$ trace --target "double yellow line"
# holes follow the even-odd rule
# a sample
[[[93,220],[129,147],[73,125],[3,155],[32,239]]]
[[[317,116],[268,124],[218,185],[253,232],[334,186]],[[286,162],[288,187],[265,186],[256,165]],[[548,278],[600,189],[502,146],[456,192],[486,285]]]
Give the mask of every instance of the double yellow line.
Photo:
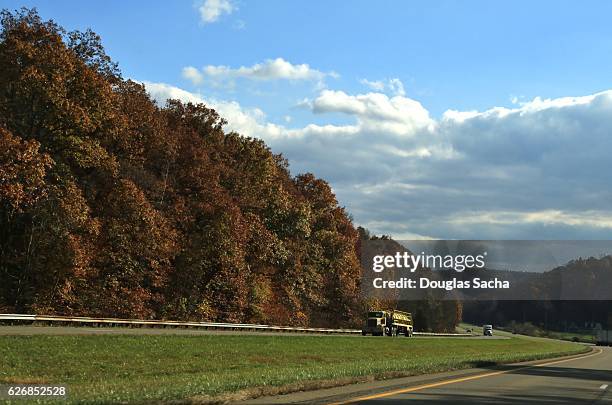
[[[498,371],[480,374],[477,375],[446,380],[434,383],[420,385],[412,387],[394,390],[372,395],[354,398],[349,400],[332,403],[328,405],[342,405],[382,398],[428,389],[462,382],[484,378],[536,367],[542,367],[567,362],[590,357],[598,355],[602,353],[603,349],[595,349],[595,352],[586,355],[553,361],[549,362],[526,366],[516,369]]]

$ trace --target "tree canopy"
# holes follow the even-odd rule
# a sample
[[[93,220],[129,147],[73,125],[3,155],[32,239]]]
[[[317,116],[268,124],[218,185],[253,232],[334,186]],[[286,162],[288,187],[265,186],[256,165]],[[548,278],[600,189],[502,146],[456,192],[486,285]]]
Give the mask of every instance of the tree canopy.
[[[0,64],[0,310],[8,311],[121,317],[263,322],[299,325],[345,325],[362,316],[359,295],[360,269],[355,248],[358,236],[345,209],[339,205],[329,185],[311,174],[291,175],[285,158],[270,151],[263,141],[223,130],[225,121],[208,106],[169,100],[165,106],[155,105],[141,84],[122,78],[119,69],[106,54],[98,36],[92,32],[68,32],[52,21],[43,21],[33,9],[1,13]]]
[[[4,312],[239,322],[341,327],[360,325],[369,303],[361,295],[360,243],[363,239],[378,238],[362,228],[356,231],[346,210],[339,205],[329,184],[310,173],[291,175],[286,159],[272,152],[262,140],[223,130],[227,122],[208,106],[171,100],[161,107],[152,100],[142,84],[123,78],[117,64],[106,54],[99,36],[92,32],[68,32],[52,21],[43,21],[34,9],[0,13],[0,311]],[[415,321],[424,329],[452,330],[460,317],[460,307],[432,300],[403,309],[415,311]]]

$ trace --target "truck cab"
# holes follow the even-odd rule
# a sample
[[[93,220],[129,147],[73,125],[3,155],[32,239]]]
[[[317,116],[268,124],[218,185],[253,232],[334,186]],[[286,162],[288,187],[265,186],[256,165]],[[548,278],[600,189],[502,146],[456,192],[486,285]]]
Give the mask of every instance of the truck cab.
[[[483,335],[486,336],[492,336],[493,334],[493,330],[492,325],[483,325]]]
[[[386,311],[369,311],[367,317],[366,324],[362,330],[362,335],[372,334],[373,335],[382,335],[386,333],[388,315],[387,315]]]

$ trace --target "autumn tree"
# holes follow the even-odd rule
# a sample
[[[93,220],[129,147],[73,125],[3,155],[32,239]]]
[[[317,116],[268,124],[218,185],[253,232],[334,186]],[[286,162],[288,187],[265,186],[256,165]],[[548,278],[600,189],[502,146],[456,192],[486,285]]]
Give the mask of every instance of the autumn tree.
[[[94,32],[68,32],[52,21],[43,21],[34,10],[23,9],[15,12],[2,11],[0,22],[0,306],[7,311],[145,318],[162,318],[337,326],[356,324],[362,317],[359,289],[360,269],[356,253],[358,235],[345,209],[339,205],[328,184],[310,173],[293,177],[283,156],[273,153],[262,140],[224,131],[226,121],[211,107],[171,100],[164,105],[155,104],[142,84],[123,79],[116,63],[106,54],[99,37]]]

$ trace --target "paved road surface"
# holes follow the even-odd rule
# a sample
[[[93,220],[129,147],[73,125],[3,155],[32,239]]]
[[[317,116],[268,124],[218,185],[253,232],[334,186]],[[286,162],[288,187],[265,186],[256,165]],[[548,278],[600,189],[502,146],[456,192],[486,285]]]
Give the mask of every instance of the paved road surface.
[[[307,392],[269,398],[262,398],[246,402],[254,404],[292,403],[313,404],[347,404],[351,403],[388,405],[404,403],[413,404],[451,404],[456,405],[485,403],[490,404],[612,404],[612,347],[599,348],[589,355],[583,357],[506,366],[501,368],[464,371],[352,385],[307,393]]]

